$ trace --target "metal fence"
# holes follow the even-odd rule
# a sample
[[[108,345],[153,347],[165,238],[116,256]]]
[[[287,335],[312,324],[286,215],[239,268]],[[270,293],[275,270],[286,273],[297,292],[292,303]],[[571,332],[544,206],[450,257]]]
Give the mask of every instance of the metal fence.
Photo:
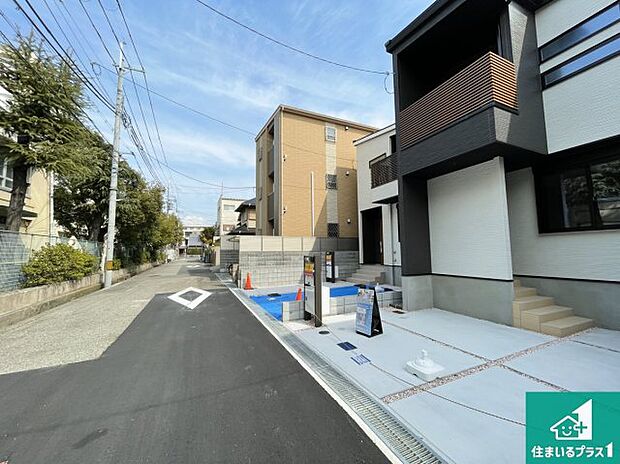
[[[74,241],[66,237],[21,233],[0,230],[0,291],[7,291],[15,289],[19,287],[23,281],[22,267],[30,258],[34,252],[47,245],[54,245],[60,243],[67,243],[74,244],[86,252],[98,257],[101,256],[102,245],[101,243],[78,239]]]

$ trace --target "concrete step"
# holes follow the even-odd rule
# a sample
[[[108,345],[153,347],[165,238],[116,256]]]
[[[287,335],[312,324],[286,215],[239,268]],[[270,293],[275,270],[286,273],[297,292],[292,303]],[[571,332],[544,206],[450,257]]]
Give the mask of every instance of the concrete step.
[[[553,336],[562,337],[570,335],[589,328],[594,327],[595,323],[592,319],[576,316],[570,316],[542,323],[540,325],[542,333]]]
[[[540,332],[542,323],[554,320],[568,317],[573,315],[573,309],[568,307],[553,305],[527,310],[521,312],[521,327],[525,329]]]
[[[370,279],[363,277],[359,277],[353,276],[348,278],[347,277],[346,281],[349,282],[356,284],[364,284],[366,285],[370,283],[371,284],[382,284],[384,283],[382,279]]]
[[[355,272],[354,271],[354,275],[357,275],[361,277],[367,277],[371,278],[380,277],[384,276],[386,274],[383,272],[372,272],[359,270]]]
[[[537,291],[536,288],[534,288],[518,286],[514,288],[515,294],[515,298],[523,297],[528,296],[533,296],[537,295]]]
[[[519,279],[514,279],[513,282],[513,284],[515,288],[517,287],[521,287],[521,283]]]
[[[519,311],[523,311],[540,307],[549,306],[554,305],[554,299],[550,297],[542,296],[526,296],[517,298],[513,302],[513,310]]]

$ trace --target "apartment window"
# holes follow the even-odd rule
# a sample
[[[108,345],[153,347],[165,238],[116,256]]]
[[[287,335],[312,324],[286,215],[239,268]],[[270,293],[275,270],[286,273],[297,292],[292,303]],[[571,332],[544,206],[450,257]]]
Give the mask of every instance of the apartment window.
[[[325,177],[326,189],[331,189],[336,190],[337,188],[337,175],[333,174],[326,174]]]
[[[339,224],[337,223],[328,223],[327,226],[327,233],[328,237],[339,237]]]
[[[615,157],[545,173],[537,174],[537,195],[540,232],[555,232],[620,228],[620,155]]]
[[[224,211],[233,211],[237,208],[236,207],[235,205],[231,205],[228,204],[224,205]]]
[[[331,142],[336,142],[336,128],[331,126],[326,126],[325,129],[325,140]]]
[[[540,60],[543,62],[567,50],[577,44],[608,28],[620,20],[620,3],[616,3],[592,16],[583,22],[577,25],[540,47]]]
[[[620,54],[620,34],[616,34],[615,36],[595,46],[549,70],[542,75],[543,85],[543,89],[562,81],[588,69]]]
[[[3,189],[11,190],[13,186],[13,170],[6,158],[0,156],[0,188]]]

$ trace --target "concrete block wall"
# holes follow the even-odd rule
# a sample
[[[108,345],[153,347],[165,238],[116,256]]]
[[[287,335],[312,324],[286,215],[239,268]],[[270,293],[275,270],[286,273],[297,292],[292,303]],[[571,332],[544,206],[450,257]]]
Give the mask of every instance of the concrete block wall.
[[[355,312],[357,308],[357,295],[345,296],[330,298],[330,308],[323,308],[323,316],[346,314]],[[292,302],[284,302],[282,307],[283,311],[283,322],[295,320],[301,320],[303,317],[303,301],[294,301]],[[378,293],[378,304],[380,309],[388,309],[390,305],[402,305],[402,292],[398,291]]]
[[[317,252],[285,251],[241,251],[238,255],[239,270],[238,277],[240,282],[244,282],[248,273],[250,273],[253,287],[261,288],[303,284],[303,258],[305,254],[317,257],[321,260],[321,265],[324,265],[323,260],[324,253]],[[339,270],[339,278],[343,279],[349,277],[357,270],[359,258],[357,251],[335,251],[335,260]]]
[[[222,268],[227,269],[230,264],[235,264],[239,262],[239,257],[240,253],[239,250],[229,249],[220,249],[220,260],[219,264]]]

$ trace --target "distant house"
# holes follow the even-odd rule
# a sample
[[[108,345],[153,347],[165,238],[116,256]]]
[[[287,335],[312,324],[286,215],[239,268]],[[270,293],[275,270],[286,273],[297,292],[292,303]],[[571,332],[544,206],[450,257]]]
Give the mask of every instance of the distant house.
[[[215,234],[216,238],[227,234],[233,230],[237,224],[238,214],[236,210],[239,205],[245,201],[242,199],[238,199],[221,197],[218,201],[217,214],[217,221],[215,227],[216,229]]]
[[[256,199],[254,198],[245,201],[239,205],[235,211],[239,213],[237,225],[229,234],[232,235],[255,235],[256,231]]]
[[[401,262],[399,225],[398,187],[398,159],[396,155],[395,138],[396,128],[393,124],[355,141],[357,164],[357,191],[359,215],[358,220],[360,254],[359,259],[360,264],[374,266],[378,272],[383,272],[385,283],[401,286]]]

